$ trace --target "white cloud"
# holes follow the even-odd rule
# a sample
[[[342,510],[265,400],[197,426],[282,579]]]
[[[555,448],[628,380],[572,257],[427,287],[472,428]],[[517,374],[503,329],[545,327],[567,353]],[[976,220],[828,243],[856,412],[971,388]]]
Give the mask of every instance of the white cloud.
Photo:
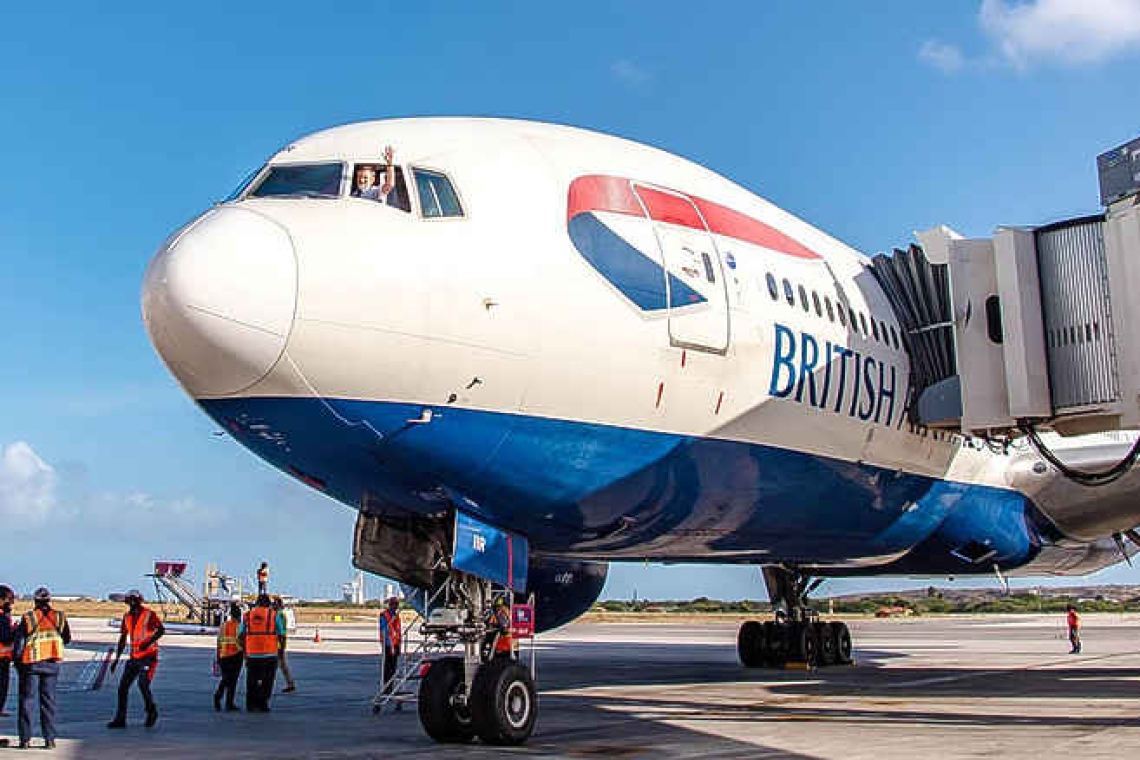
[[[1140,0],[1036,0],[1024,3],[1008,3],[1004,0],[984,0],[978,17],[981,28],[992,40],[1002,58],[1016,67],[1023,68],[1035,62],[1056,61],[1071,65],[1095,64],[1122,53],[1140,50]]]
[[[58,509],[57,488],[57,476],[55,470],[40,458],[27,442],[18,441],[4,447],[0,454],[0,518],[7,529],[20,530],[37,527],[43,524]]]
[[[164,498],[142,491],[117,492],[113,491],[92,492],[88,489],[84,472],[69,471],[66,465],[61,472],[43,460],[27,442],[17,441],[0,449],[0,525],[15,532],[40,528],[49,523],[79,531],[112,529],[125,525],[157,535],[182,531],[211,530],[224,523],[224,514],[219,510],[203,506],[191,497]]]
[[[957,47],[932,39],[924,42],[919,51],[919,59],[948,74],[956,72],[962,68],[964,61],[962,54]]]
[[[639,86],[647,82],[651,78],[648,73],[628,59],[620,59],[611,64],[611,72],[615,78],[627,85],[634,86]]]
[[[948,74],[967,68],[978,69],[1006,66],[1021,70],[1040,64],[1057,64],[1067,66],[1085,66],[1099,64],[1116,57],[1140,51],[1140,0],[982,0],[976,23],[992,49],[975,57],[964,56],[959,46],[932,39],[923,43],[918,52],[919,60]]]

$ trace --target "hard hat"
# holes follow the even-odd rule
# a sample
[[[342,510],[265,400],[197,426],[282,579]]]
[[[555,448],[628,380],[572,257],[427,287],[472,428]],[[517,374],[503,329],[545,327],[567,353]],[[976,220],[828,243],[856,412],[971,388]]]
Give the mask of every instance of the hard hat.
[[[507,606],[507,601],[505,596],[500,596],[495,599],[494,606]]]
[[[131,589],[125,594],[124,599],[126,601],[133,599],[137,599],[142,601],[143,597],[140,591],[136,589]]]
[[[50,601],[51,597],[49,590],[45,587],[40,587],[35,590],[32,598],[36,601]]]

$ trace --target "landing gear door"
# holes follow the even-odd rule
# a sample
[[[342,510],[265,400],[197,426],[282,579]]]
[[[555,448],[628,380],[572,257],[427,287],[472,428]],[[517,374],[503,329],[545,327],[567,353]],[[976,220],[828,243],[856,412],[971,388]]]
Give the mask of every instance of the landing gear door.
[[[724,354],[729,345],[729,319],[726,284],[720,254],[700,212],[689,198],[670,191],[635,184],[635,189],[654,222],[655,233],[665,266],[670,345]]]

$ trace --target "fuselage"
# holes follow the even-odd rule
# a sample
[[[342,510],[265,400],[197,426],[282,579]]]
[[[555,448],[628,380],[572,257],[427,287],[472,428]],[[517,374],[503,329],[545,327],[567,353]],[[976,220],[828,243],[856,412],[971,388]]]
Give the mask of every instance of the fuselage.
[[[1026,470],[1032,455],[912,425],[906,413],[909,367],[904,336],[863,255],[711,171],[660,150],[579,129],[519,121],[456,118],[380,121],[338,127],[303,138],[274,156],[243,190],[172,235],[153,260],[144,284],[143,311],[153,342],[189,395],[234,438],[269,463],[356,510],[377,505],[424,514],[455,506],[528,537],[532,551],[555,557],[790,564],[823,573],[957,574],[992,571],[1084,573],[1118,560],[1115,547],[1097,537],[1064,535],[1033,499],[1055,472]],[[394,146],[406,207],[350,195],[355,166],[376,163],[385,144]],[[328,184],[320,191],[261,193],[265,182],[286,189],[307,172]]]

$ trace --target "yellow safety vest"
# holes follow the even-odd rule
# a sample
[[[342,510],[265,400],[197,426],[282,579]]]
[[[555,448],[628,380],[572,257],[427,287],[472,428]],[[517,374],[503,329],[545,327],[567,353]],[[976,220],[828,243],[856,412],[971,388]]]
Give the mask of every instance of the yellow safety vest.
[[[217,639],[217,655],[218,659],[222,659],[240,654],[241,650],[238,638],[239,622],[231,619],[224,622],[219,628]]]
[[[47,661],[60,661],[64,654],[64,642],[60,632],[66,624],[65,614],[53,609],[44,614],[38,610],[32,610],[23,615],[23,621],[28,634],[21,659],[22,664],[31,664]]]

